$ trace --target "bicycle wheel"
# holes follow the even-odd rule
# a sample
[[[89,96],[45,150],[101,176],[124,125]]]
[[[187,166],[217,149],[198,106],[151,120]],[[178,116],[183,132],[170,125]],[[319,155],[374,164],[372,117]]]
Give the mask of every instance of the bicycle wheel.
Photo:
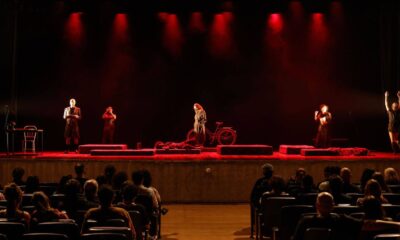
[[[236,131],[230,128],[224,128],[220,130],[219,130],[217,134],[216,141],[217,139],[218,144],[223,145],[233,145],[236,141],[237,136]]]

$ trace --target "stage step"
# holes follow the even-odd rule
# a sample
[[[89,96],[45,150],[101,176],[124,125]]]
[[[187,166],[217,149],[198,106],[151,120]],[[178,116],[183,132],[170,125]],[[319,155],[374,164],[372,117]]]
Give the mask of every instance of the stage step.
[[[314,148],[316,149],[302,149],[301,151],[301,155],[304,156],[339,156],[339,151],[330,149],[320,149]]]
[[[279,150],[279,152],[283,154],[287,154],[292,155],[292,154],[297,155],[295,154],[299,155],[301,154],[301,150],[304,149],[315,149],[315,147],[310,145],[280,145]]]
[[[217,152],[221,155],[273,155],[273,150],[272,146],[266,145],[218,145],[217,148]]]
[[[79,153],[84,154],[90,154],[92,150],[124,150],[128,149],[128,148],[127,144],[86,144],[84,145],[80,145],[78,149]]]
[[[91,150],[90,153],[93,156],[153,156],[154,154],[154,150],[152,149],[143,149],[137,150],[133,149],[115,150],[110,149],[110,150],[97,149],[95,150]]]
[[[155,153],[158,154],[200,154],[201,152],[201,150],[196,148],[197,149],[156,149]]]

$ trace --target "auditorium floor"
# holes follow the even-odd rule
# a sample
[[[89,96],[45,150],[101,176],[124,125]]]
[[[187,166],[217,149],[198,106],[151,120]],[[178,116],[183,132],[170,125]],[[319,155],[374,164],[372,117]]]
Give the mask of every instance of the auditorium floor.
[[[168,214],[162,218],[162,239],[165,240],[240,240],[249,239],[249,235],[250,231],[249,226],[249,206],[246,204],[230,204],[208,205],[181,204],[177,205],[165,205],[169,210]]]

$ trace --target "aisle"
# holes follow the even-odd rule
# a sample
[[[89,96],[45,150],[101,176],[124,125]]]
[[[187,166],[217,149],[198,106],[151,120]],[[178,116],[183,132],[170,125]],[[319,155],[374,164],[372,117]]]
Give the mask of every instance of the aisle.
[[[185,205],[166,205],[165,207],[169,209],[168,214],[162,218],[162,239],[165,240],[240,240],[249,239],[249,206],[246,204],[238,204],[234,205],[230,204],[226,205],[199,205],[187,204]]]

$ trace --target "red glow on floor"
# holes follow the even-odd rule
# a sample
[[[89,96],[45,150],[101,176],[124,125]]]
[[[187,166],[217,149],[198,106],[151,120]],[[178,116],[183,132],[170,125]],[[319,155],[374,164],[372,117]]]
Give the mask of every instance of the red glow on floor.
[[[198,12],[193,12],[191,15],[189,26],[190,30],[193,32],[203,32],[206,30],[204,25],[202,13]]]
[[[225,55],[229,53],[231,49],[232,45],[231,30],[231,23],[233,19],[233,15],[229,12],[227,12],[223,13],[215,14],[214,17],[211,29],[211,45],[210,43],[211,51],[212,53],[218,55]]]
[[[273,13],[272,15],[271,13],[268,19],[268,25],[269,29],[270,29],[275,33],[280,33],[282,31],[283,27],[283,20],[281,14],[277,13]]]
[[[168,14],[165,18],[165,23],[163,41],[167,49],[174,55],[179,55],[181,51],[181,47],[183,39],[183,38],[180,25],[179,20],[176,14]]]
[[[66,36],[70,43],[75,44],[73,45],[78,45],[82,42],[83,38],[83,26],[81,18],[82,13],[71,13],[69,16],[65,26],[65,32]]]
[[[129,26],[128,18],[127,14],[121,13],[119,13],[115,15],[113,25],[113,39],[117,41],[121,41],[126,42],[129,38],[129,34],[128,30]]]

